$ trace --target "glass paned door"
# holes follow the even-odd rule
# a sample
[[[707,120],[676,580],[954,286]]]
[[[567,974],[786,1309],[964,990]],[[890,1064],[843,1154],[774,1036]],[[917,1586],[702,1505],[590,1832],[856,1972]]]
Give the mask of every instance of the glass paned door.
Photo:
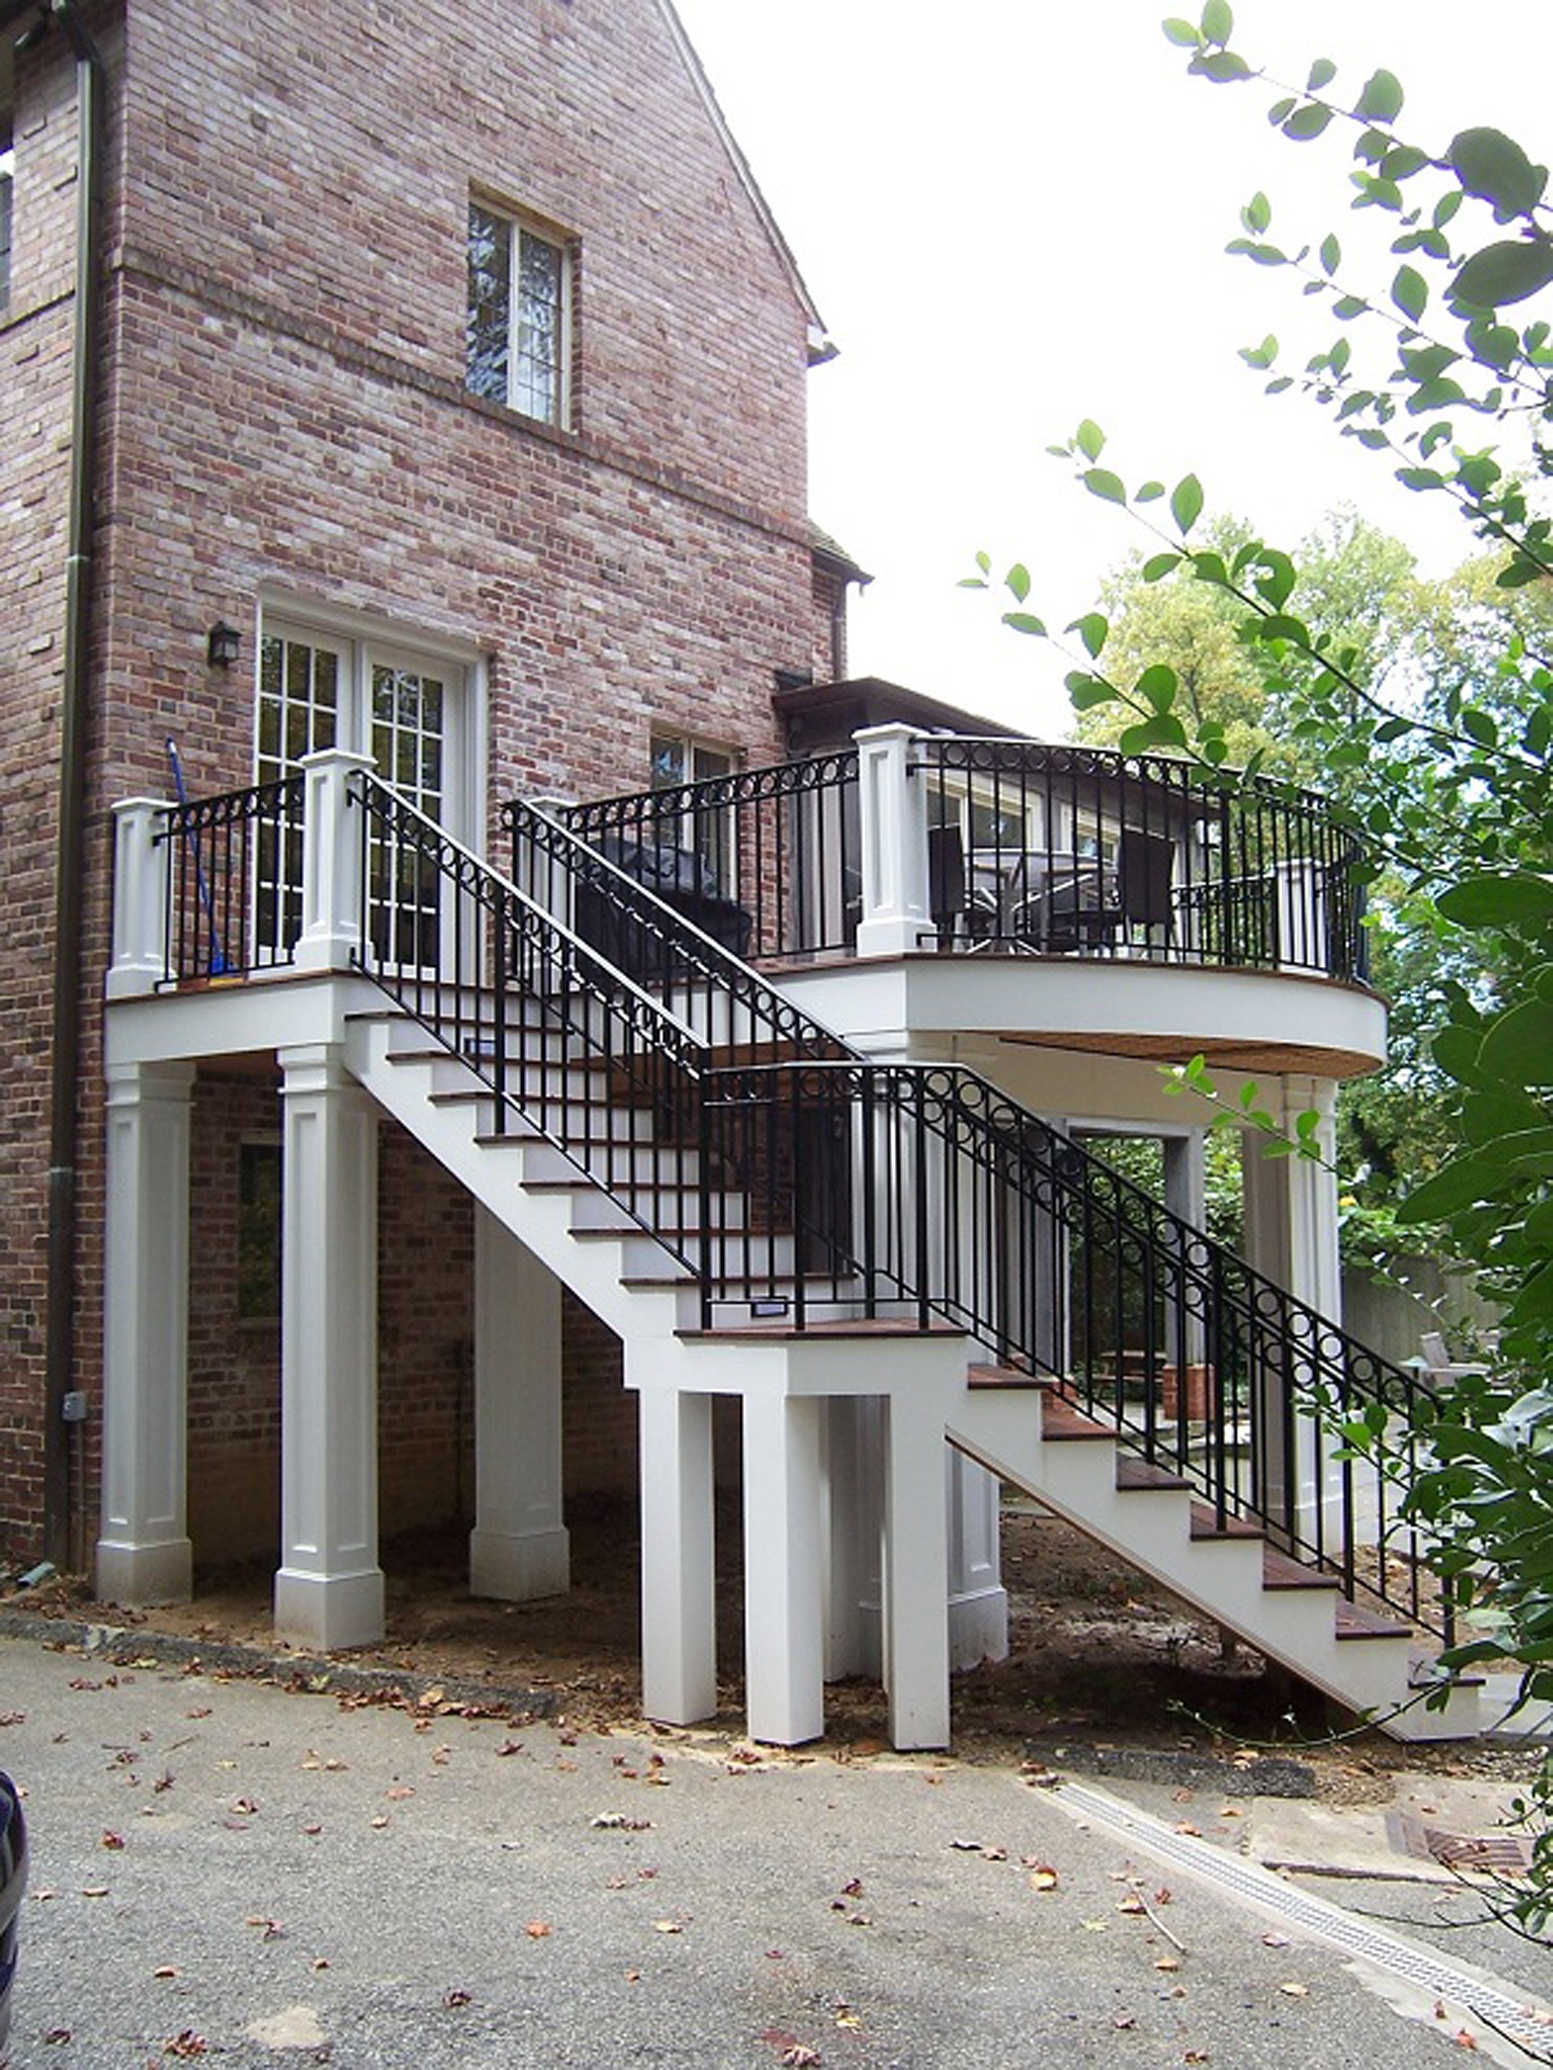
[[[426,816],[441,823],[445,816],[446,726],[449,690],[444,678],[416,666],[373,658],[370,665],[370,749],[378,774]],[[379,957],[405,966],[428,967],[436,963],[442,922],[439,874],[426,858],[411,848],[392,846],[375,836],[369,862],[375,948]]]
[[[341,737],[342,701],[348,690],[347,656],[344,649],[310,637],[266,632],[260,639],[257,724],[256,781],[260,787],[274,786],[300,773],[303,756],[336,745]],[[287,960],[302,928],[302,825],[299,817],[282,808],[261,811],[254,826],[254,963],[261,966]]]

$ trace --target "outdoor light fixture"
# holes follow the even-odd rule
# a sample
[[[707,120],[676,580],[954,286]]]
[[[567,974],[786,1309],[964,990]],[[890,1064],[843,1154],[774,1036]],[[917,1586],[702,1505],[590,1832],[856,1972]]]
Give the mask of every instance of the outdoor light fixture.
[[[208,636],[208,661],[211,666],[228,667],[238,658],[241,645],[241,633],[221,620],[210,628]]]

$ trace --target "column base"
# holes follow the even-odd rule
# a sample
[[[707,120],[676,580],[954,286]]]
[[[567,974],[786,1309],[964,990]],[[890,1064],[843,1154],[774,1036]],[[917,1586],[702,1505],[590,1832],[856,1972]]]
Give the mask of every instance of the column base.
[[[149,1543],[128,1543],[106,1539],[98,1540],[95,1552],[95,1593],[100,1600],[138,1607],[187,1602],[192,1599],[192,1544],[186,1536]]]
[[[276,1638],[329,1652],[381,1641],[385,1629],[383,1573],[376,1567],[354,1573],[325,1576],[284,1568],[276,1572],[274,1588],[274,1624]]]
[[[1000,1585],[952,1594],[948,1604],[950,1665],[952,1671],[967,1670],[989,1661],[1002,1661],[1009,1656],[1007,1589]]]
[[[469,1588],[474,1597],[520,1602],[561,1595],[569,1591],[569,1533],[563,1526],[525,1533],[506,1533],[475,1528],[469,1538]]]

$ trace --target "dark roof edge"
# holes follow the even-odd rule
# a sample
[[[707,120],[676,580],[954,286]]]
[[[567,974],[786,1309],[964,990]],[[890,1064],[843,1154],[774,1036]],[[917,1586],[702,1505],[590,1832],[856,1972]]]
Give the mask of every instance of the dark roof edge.
[[[772,707],[782,719],[789,721],[865,706],[871,714],[867,723],[899,723],[917,726],[924,731],[949,732],[969,737],[1021,739],[1029,737],[1016,729],[929,695],[874,676],[776,690],[772,696]]]

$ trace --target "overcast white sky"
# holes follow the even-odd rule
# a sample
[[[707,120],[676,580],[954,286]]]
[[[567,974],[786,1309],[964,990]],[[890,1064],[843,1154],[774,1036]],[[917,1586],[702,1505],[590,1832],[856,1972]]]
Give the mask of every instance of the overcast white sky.
[[[1273,236],[1291,245],[1361,229],[1345,202],[1346,142],[1293,146],[1267,128],[1264,84],[1217,88],[1192,78],[1158,25],[1182,0],[969,0],[957,9],[902,6],[899,0],[676,0],[721,102],[842,353],[810,376],[812,513],[878,579],[853,606],[852,672],[881,674],[1047,735],[1067,731],[1060,667],[1046,649],[997,628],[985,600],[955,587],[979,546],[1036,571],[1032,608],[1061,624],[1091,604],[1097,579],[1137,541],[1127,518],[1081,492],[1043,451],[1090,415],[1111,435],[1107,458],[1129,482],[1196,470],[1213,509],[1238,511],[1286,545],[1344,499],[1405,536],[1440,570],[1471,544],[1456,524],[1428,524],[1426,507],[1293,395],[1267,402],[1236,351],[1272,332],[1293,337],[1304,319],[1292,279],[1223,255],[1241,203],[1260,187],[1274,202]],[[1438,151],[1459,128],[1491,122],[1542,157],[1553,43],[1551,0],[1507,0],[1472,15],[1461,0],[1243,0],[1233,43],[1249,60],[1299,84],[1316,55],[1339,65],[1335,92],[1351,98],[1377,64],[1397,72],[1409,97],[1397,131]]]

